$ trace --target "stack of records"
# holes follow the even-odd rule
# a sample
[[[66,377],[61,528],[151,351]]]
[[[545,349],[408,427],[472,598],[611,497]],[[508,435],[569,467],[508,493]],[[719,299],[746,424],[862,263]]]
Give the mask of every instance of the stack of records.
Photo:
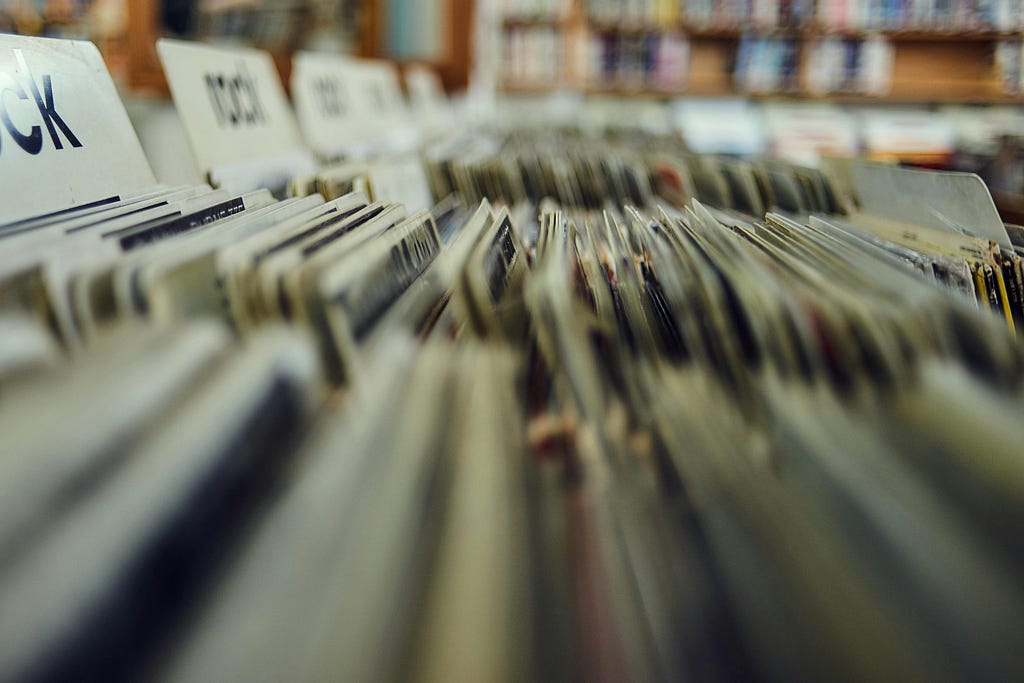
[[[1017,335],[1024,320],[1024,240],[1001,223],[978,179],[852,163],[814,169],[768,160],[740,161],[693,155],[674,140],[626,132],[598,138],[548,129],[504,136],[478,132],[424,147],[417,156],[354,159],[292,174],[290,199],[265,191],[163,186],[110,169],[111,178],[71,177],[92,195],[42,206],[7,194],[0,244],[0,674],[3,680],[732,680],[1014,680],[1024,651],[1024,559],[1016,548],[1024,513],[1024,348]],[[60,110],[75,133],[80,107]],[[48,163],[68,146],[23,163]]]

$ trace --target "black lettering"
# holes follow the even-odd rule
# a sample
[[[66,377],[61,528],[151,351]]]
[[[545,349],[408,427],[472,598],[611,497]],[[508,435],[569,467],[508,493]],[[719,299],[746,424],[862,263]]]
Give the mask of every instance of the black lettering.
[[[64,148],[60,138],[57,133],[55,126],[63,133],[72,147],[79,148],[83,146],[55,109],[54,98],[52,88],[52,80],[49,74],[44,75],[42,81],[44,94],[42,96],[28,67],[21,50],[15,50],[16,57],[21,68],[24,72],[41,117],[48,131],[55,148],[59,150]]]
[[[261,123],[266,121],[266,117],[260,97],[254,81],[247,74],[243,82],[245,88],[248,92],[251,108],[251,120],[255,123]]]
[[[314,80],[313,84],[317,107],[325,118],[339,118],[345,115],[346,109],[340,83],[333,79],[325,77]]]
[[[382,90],[380,84],[375,82],[370,84],[369,89],[369,96],[373,103],[373,107],[378,110],[382,110],[386,108],[386,101]]]
[[[207,74],[204,79],[218,125],[236,127],[243,125],[254,125],[268,121],[255,81],[249,76],[244,64],[240,64],[238,73],[231,76]]]
[[[4,95],[9,92],[15,95],[18,99],[25,100],[30,99],[23,89],[9,74],[0,74],[0,117],[5,127],[17,144],[24,150],[30,154],[35,155],[41,151],[43,141],[41,127],[37,125],[32,127],[27,135],[18,130],[11,119],[4,101]]]
[[[252,124],[258,122],[259,118],[257,108],[255,102],[253,89],[248,81],[239,77],[237,81],[238,85],[239,98],[241,103],[243,93],[247,98],[249,102],[249,107],[242,105],[242,113],[247,123]]]
[[[228,86],[227,91],[230,102],[229,116],[232,124],[236,126],[242,121],[242,106],[240,101],[238,81],[240,77],[236,77],[228,81]]]
[[[219,126],[223,126],[226,118],[222,103],[220,102],[219,92],[215,78],[208,73],[205,77],[207,92]]]
[[[409,249],[408,242],[403,240],[401,244],[402,252],[402,259],[406,270],[410,270],[414,264],[414,259],[413,259]]]

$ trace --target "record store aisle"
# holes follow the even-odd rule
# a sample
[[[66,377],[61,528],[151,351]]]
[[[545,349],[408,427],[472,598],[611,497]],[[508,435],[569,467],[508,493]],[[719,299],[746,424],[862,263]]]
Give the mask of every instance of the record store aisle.
[[[266,53],[163,41],[159,51],[187,140],[206,183],[158,184],[100,56],[89,43],[0,36],[0,65],[11,110],[0,138],[0,680],[337,681],[1014,680],[1024,668],[1024,559],[1018,549],[1024,516],[1024,243],[1020,229],[1003,224],[980,178],[851,160],[810,167],[779,160],[696,154],[679,137],[622,125],[603,130],[466,123],[442,101],[410,111],[391,66],[311,54],[295,58],[290,103]],[[206,96],[221,86],[235,89],[235,100]],[[342,107],[339,92],[365,93]]]

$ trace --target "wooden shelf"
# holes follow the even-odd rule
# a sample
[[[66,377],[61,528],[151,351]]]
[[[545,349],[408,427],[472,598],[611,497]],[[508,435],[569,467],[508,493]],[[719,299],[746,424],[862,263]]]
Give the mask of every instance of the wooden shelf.
[[[674,24],[650,24],[630,22],[612,22],[603,20],[587,19],[585,24],[590,30],[598,32],[638,33],[661,32],[670,31],[679,28]]]
[[[558,27],[566,60],[560,84],[550,89],[541,84],[527,88],[532,94],[570,89],[587,94],[645,98],[702,97],[742,97],[760,100],[803,100],[843,103],[943,104],[947,103],[1024,104],[1024,95],[1004,93],[995,55],[998,40],[1024,40],[1024,31],[1008,32],[984,29],[954,32],[939,26],[910,29],[886,28],[834,28],[812,20],[803,26],[777,27],[734,24],[699,24],[685,16],[669,21],[616,21],[589,16],[584,1],[575,0],[572,12],[566,17],[534,24]],[[590,70],[601,70],[588,61],[587,35],[618,34],[629,37],[657,32],[681,33],[689,42],[688,70],[685,89],[667,91],[655,88],[620,87],[614,74],[607,74],[609,83],[594,83],[587,80]],[[817,94],[809,90],[812,46],[817,41],[833,37],[855,39],[885,37],[892,44],[891,90],[885,95],[849,93]],[[733,73],[741,40],[747,36],[793,40],[799,44],[798,88],[795,92],[747,93],[736,88]],[[507,92],[524,92],[523,87],[503,89]],[[505,22],[514,26],[515,17]]]
[[[718,27],[688,24],[684,22],[677,25],[679,30],[691,38],[711,40],[738,40],[745,35],[760,37],[799,38],[802,34],[800,29],[776,27],[751,28],[735,27]]]
[[[534,16],[527,15],[523,16],[504,16],[502,22],[506,28],[552,27],[557,28],[566,26],[570,22],[570,17],[548,16]]]
[[[693,95],[692,92],[681,90],[650,88],[604,87],[589,87],[584,89],[585,94],[593,96],[611,96],[630,97],[640,99],[649,99],[654,100],[673,99],[688,95]]]
[[[746,92],[727,85],[704,83],[696,87],[690,86],[684,89],[637,88],[606,86],[587,86],[581,87],[566,85],[553,87],[541,85],[504,84],[500,90],[507,94],[536,96],[568,91],[581,93],[590,96],[615,96],[642,99],[664,100],[691,97],[732,97],[760,101],[802,101],[844,104],[931,104],[935,105],[954,104],[1024,104],[1024,95],[1009,95],[980,92],[945,93],[925,90],[898,91],[885,95],[846,93],[817,94],[804,91]]]
[[[499,90],[506,94],[528,96],[538,96],[549,95],[561,92],[574,92],[579,91],[579,88],[569,85],[547,84],[538,84],[507,82],[499,85]]]
[[[925,42],[948,43],[993,42],[1000,40],[1019,39],[1023,35],[1019,32],[1010,33],[986,31],[979,31],[963,33],[952,33],[937,31],[915,30],[888,30],[864,31],[839,31],[827,29],[815,30],[811,35],[819,37],[827,37],[831,36],[857,38],[867,38],[873,36],[882,36],[894,42]]]
[[[954,104],[1024,104],[1024,96],[982,93],[967,93],[909,92],[896,91],[890,94],[882,95],[847,93],[818,94],[805,92],[795,93],[768,93],[751,95],[751,99],[766,100],[791,100],[814,101],[842,104],[931,104],[935,105]]]
[[[999,40],[1022,39],[1024,32],[1004,32],[988,30],[975,30],[964,32],[951,32],[944,30],[912,29],[864,28],[841,29],[817,25],[805,27],[711,26],[691,23],[684,21],[667,24],[650,23],[642,24],[588,19],[586,23],[591,30],[601,32],[638,33],[680,31],[692,39],[717,40],[737,40],[746,35],[764,38],[784,38],[808,40],[830,37],[861,39],[872,37],[884,37],[894,42],[937,42],[941,43],[994,42]]]
[[[668,24],[646,24],[622,23],[588,20],[586,24],[590,30],[597,32],[612,33],[626,33],[630,34],[664,32],[680,32],[692,39],[700,39],[734,41],[746,34],[762,36],[786,35],[795,36],[799,35],[799,31],[783,29],[766,29],[762,30],[746,29],[739,27],[725,27],[695,26],[679,22],[675,22]]]

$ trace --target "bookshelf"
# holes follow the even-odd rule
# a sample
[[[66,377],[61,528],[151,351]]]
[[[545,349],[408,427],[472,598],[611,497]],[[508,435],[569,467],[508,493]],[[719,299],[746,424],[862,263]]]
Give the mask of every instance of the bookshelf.
[[[297,19],[297,29],[291,37],[268,46],[248,35],[239,34],[231,37],[270,51],[285,86],[289,83],[293,53],[298,49],[322,49],[347,51],[363,57],[390,58],[383,38],[396,5],[383,0],[295,0],[291,4],[263,1],[269,11],[279,11],[286,4],[306,13]],[[128,29],[127,34],[127,83],[133,89],[150,91],[166,95],[168,91],[162,68],[155,52],[156,41],[165,33],[160,16],[163,4],[158,0],[127,0]],[[473,0],[439,0],[446,34],[441,41],[444,49],[433,60],[413,59],[408,61],[431,66],[436,70],[449,90],[464,88],[469,79],[470,30]],[[308,48],[305,43],[314,41],[318,26],[322,28],[335,28],[347,35],[336,33]],[[344,17],[339,19],[336,12],[317,17],[317,10],[325,7],[336,8],[340,6],[347,8]],[[188,39],[205,40],[219,35],[215,27],[203,34],[180,36]],[[280,23],[271,16],[265,23],[276,28]]]
[[[588,0],[555,0],[551,3],[519,2],[532,10],[520,13],[514,1],[504,3],[499,27],[502,56],[497,82],[503,92],[536,94],[562,89],[599,94],[654,98],[687,96],[805,99],[834,102],[951,103],[1024,103],[1019,76],[1000,71],[997,46],[1022,42],[1019,13],[1001,17],[969,15],[899,23],[890,15],[875,21],[870,14],[836,20],[835,5],[858,6],[856,0],[840,3],[821,0],[801,5],[803,16],[793,17],[714,16],[725,3],[648,1],[617,3]],[[651,64],[657,70],[659,43],[666,35],[679,42],[685,55],[680,70],[686,75],[670,86],[650,82]],[[758,87],[758,78],[742,78],[771,60],[772,50],[786,52],[784,78],[768,79],[766,87]],[[867,65],[846,83],[825,82],[843,69],[850,50]],[[745,6],[778,11],[787,2],[755,1]],[[539,58],[546,69],[534,69],[517,62]],[[871,56],[863,56],[869,44],[874,51]],[[547,5],[552,11],[536,10]]]
[[[165,5],[159,0],[127,0],[128,29],[127,33],[128,53],[127,84],[134,90],[151,92],[162,95],[168,95],[167,83],[155,48],[157,40],[164,36],[195,40],[220,40],[251,45],[269,51],[285,85],[289,84],[292,55],[307,40],[313,40],[318,30],[324,28],[335,28],[336,49],[346,49],[361,55],[369,55],[373,45],[369,37],[372,33],[374,12],[370,0],[297,0],[281,3],[259,1],[241,5],[221,2],[197,4],[187,34],[176,34],[165,29],[162,13]],[[324,14],[325,10],[337,12],[344,10],[346,17]]]

